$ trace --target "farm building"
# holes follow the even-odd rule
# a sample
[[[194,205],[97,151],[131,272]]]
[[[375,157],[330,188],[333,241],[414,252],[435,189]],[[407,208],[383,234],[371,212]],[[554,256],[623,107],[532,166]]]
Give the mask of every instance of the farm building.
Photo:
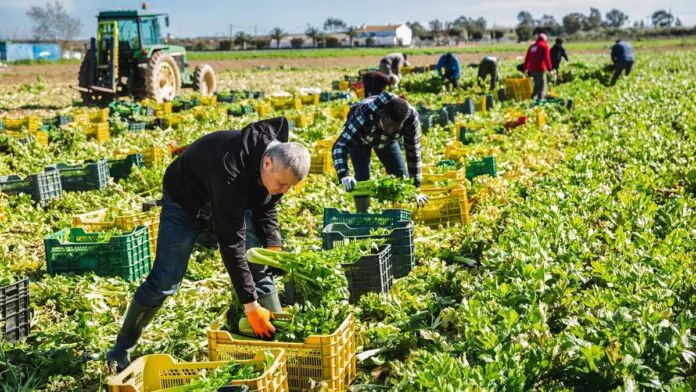
[[[62,53],[60,45],[53,43],[17,43],[10,41],[0,41],[0,61],[9,62],[28,60],[39,60],[56,61],[62,57]]]
[[[368,26],[363,25],[357,28],[359,32],[354,41],[360,46],[367,46],[366,42],[370,37],[374,39],[373,46],[410,46],[412,42],[412,31],[406,24],[398,24],[394,25]]]

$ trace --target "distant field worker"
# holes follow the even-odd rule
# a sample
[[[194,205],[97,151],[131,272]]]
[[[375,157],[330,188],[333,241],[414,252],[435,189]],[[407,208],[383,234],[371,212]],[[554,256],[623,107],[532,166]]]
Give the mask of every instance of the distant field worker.
[[[403,66],[410,66],[410,64],[407,60],[407,54],[399,53],[394,53],[386,55],[380,62],[380,66],[379,67],[381,72],[387,74],[392,74],[396,75],[400,77],[400,71]]]
[[[363,75],[362,80],[366,97],[378,95],[384,92],[388,87],[391,88],[397,85],[399,80],[399,77],[393,74],[387,74],[377,71],[372,71]]]
[[[491,91],[495,90],[498,78],[498,58],[490,56],[486,56],[481,62],[478,66],[478,77],[477,77],[479,86],[481,86],[487,77],[490,76],[490,83],[489,88]]]
[[[552,72],[553,84],[557,83],[560,71],[560,65],[564,57],[566,61],[569,61],[566,50],[563,46],[563,41],[561,38],[557,38],[554,45],[550,50],[551,61],[552,65]]]
[[[619,39],[612,48],[611,52],[611,56],[614,67],[614,73],[610,85],[614,85],[624,70],[627,77],[632,69],[635,59],[631,45],[623,40]]]
[[[449,52],[441,56],[436,66],[437,71],[440,76],[445,79],[447,83],[452,85],[456,89],[458,86],[458,81],[461,75],[461,63],[458,57]]]
[[[536,42],[530,46],[525,57],[524,70],[533,78],[534,86],[532,97],[538,100],[542,99],[544,96],[546,91],[547,77],[547,72],[552,70],[552,65],[550,55],[550,50],[548,46],[546,34],[543,33],[538,35]]]

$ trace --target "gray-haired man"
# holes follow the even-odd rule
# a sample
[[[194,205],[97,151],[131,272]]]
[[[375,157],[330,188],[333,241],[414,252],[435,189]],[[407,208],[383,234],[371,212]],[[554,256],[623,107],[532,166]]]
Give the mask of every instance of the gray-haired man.
[[[183,278],[197,237],[212,225],[217,237],[223,261],[255,334],[271,338],[275,330],[270,320],[281,308],[273,281],[265,269],[248,263],[245,257],[246,248],[256,246],[281,249],[282,243],[277,216],[276,205],[284,193],[305,178],[309,170],[310,156],[306,148],[296,143],[288,143],[288,124],[284,117],[249,124],[242,131],[219,131],[205,135],[186,148],[167,168],[163,182],[163,197],[156,255],[152,271],[136,291],[114,345],[106,356],[110,366],[120,370],[129,364],[128,352],[135,346],[145,326],[149,324],[166,299],[177,291]]]

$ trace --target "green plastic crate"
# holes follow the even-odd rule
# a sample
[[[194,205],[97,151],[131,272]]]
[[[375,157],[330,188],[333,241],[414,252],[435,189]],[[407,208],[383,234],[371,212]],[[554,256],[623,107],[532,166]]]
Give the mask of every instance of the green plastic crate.
[[[112,236],[105,241],[103,239],[106,233],[89,233],[81,228],[71,228],[62,230],[45,238],[44,242],[48,274],[52,275],[66,273],[86,273],[91,272],[104,277],[120,277],[127,281],[136,281],[146,276],[150,271],[150,257],[148,228],[144,226],[138,226],[132,231]]]
[[[129,121],[127,127],[128,131],[133,132],[140,132],[145,130],[147,126],[147,122],[135,121]]]
[[[132,154],[123,159],[108,160],[109,170],[109,175],[116,181],[129,177],[133,167],[144,168],[144,159],[142,153],[135,153],[137,154]]]
[[[323,216],[323,225],[326,226],[333,223],[343,223],[351,227],[356,227],[379,228],[392,226],[401,221],[412,221],[412,216],[411,211],[403,209],[387,209],[378,214],[362,213],[353,213],[333,208],[325,208]]]
[[[62,188],[66,191],[84,191],[95,190],[104,188],[108,185],[109,171],[109,165],[107,159],[102,159],[98,161],[88,160],[82,164],[70,165],[64,163],[60,163],[54,166],[59,170]]]
[[[341,246],[350,241],[364,239],[385,239],[387,243],[391,245],[393,277],[399,278],[407,275],[415,267],[414,240],[413,230],[415,225],[410,221],[399,221],[392,226],[386,227],[390,234],[380,235],[371,235],[371,231],[375,229],[374,227],[360,227],[354,228],[342,223],[333,223],[326,226],[322,231],[323,249],[328,250]]]
[[[489,175],[492,177],[497,177],[496,161],[495,156],[490,156],[478,161],[473,161],[467,162],[466,169],[466,178],[471,182],[475,177],[483,175]]]

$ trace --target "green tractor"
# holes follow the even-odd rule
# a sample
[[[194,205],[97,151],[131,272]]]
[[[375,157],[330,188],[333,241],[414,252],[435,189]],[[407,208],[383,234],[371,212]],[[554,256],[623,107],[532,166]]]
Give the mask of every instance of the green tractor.
[[[139,100],[147,98],[160,102],[173,100],[179,94],[182,87],[191,87],[204,96],[212,96],[216,91],[216,75],[211,66],[206,64],[197,66],[193,73],[187,70],[188,62],[186,51],[184,47],[165,44],[160,28],[160,17],[164,17],[166,26],[169,27],[169,17],[165,14],[155,14],[129,10],[100,12],[98,18],[97,37],[90,40],[90,46],[81,65],[78,80],[83,103],[102,106],[108,104],[118,97],[129,96]]]

